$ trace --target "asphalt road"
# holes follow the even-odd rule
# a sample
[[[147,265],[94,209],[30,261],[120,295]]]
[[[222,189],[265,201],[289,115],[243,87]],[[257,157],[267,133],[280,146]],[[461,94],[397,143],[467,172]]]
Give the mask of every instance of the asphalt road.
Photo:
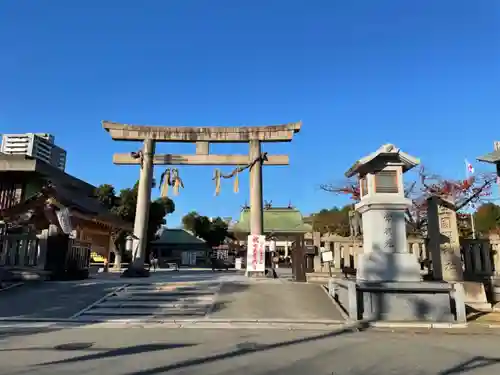
[[[454,374],[489,375],[500,372],[500,355],[498,351],[498,336],[454,335],[431,333],[421,335],[384,333],[371,331],[358,333],[265,330],[224,330],[137,328],[120,329],[116,328],[80,328],[45,332],[8,330],[0,333],[0,374],[75,375],[119,374],[124,375],[152,375],[161,374],[222,375],[226,374],[275,375],[279,374],[296,375],[310,374],[319,375],[450,375]]]

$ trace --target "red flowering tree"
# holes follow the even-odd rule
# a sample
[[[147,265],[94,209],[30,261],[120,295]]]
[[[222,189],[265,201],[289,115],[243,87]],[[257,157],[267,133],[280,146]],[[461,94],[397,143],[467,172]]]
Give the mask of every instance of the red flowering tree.
[[[320,185],[320,189],[332,193],[342,195],[348,195],[353,202],[353,204],[359,202],[360,198],[360,194],[359,181],[355,178],[350,178],[345,181],[339,184],[324,184]]]
[[[436,196],[446,200],[453,204],[455,212],[467,206],[475,206],[478,202],[483,201],[491,195],[491,188],[497,177],[495,173],[481,173],[469,176],[468,178],[461,180],[444,179],[437,175],[426,173],[424,167],[419,170],[420,184],[420,189],[423,200],[432,196]]]
[[[460,180],[445,179],[437,175],[427,173],[422,166],[418,173],[418,180],[407,183],[405,187],[405,196],[412,201],[412,206],[406,211],[406,218],[408,225],[408,233],[415,234],[421,234],[425,231],[427,220],[427,199],[434,195],[451,202],[456,212],[468,206],[473,207],[491,195],[491,187],[496,180],[496,174],[492,173],[471,175],[468,179]],[[352,178],[339,184],[326,184],[320,185],[321,189],[328,192],[341,195],[348,195],[350,199],[357,203],[360,199],[359,180]],[[459,221],[463,215],[459,214]]]

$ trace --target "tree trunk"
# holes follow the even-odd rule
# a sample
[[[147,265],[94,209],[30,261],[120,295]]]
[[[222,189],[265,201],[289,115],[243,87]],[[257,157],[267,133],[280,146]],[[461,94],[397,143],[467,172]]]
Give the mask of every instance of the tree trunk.
[[[117,231],[112,233],[110,250],[112,251],[114,255],[113,270],[117,271],[121,270],[121,269],[123,250],[122,239],[123,241],[123,232],[120,230]]]
[[[114,260],[113,269],[116,270],[121,270],[122,256],[121,252],[119,250],[113,249],[114,256]]]

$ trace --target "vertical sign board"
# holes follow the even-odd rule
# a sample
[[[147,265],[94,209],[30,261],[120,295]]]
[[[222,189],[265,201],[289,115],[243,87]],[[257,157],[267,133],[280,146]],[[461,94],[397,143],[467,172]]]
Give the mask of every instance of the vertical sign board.
[[[276,251],[276,242],[275,240],[271,240],[269,243],[269,252],[273,252],[272,253]]]
[[[235,261],[235,269],[237,270],[241,270],[242,266],[242,259],[240,258],[236,258]]]
[[[248,235],[247,254],[247,271],[256,272],[265,272],[265,253],[266,241],[264,235]]]

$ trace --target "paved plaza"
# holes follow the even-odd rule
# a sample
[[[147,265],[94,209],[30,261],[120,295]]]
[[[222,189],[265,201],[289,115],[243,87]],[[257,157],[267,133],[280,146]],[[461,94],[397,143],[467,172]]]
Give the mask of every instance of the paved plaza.
[[[277,279],[250,279],[237,272],[213,272],[209,270],[185,270],[178,272],[158,272],[147,279],[122,279],[117,274],[99,275],[93,279],[81,281],[29,283],[17,288],[3,292],[1,296],[0,319],[4,321],[63,321],[95,323],[100,322],[157,322],[191,320],[219,321],[327,322],[341,324],[345,322],[340,310],[327,294],[322,286],[288,282]]]

